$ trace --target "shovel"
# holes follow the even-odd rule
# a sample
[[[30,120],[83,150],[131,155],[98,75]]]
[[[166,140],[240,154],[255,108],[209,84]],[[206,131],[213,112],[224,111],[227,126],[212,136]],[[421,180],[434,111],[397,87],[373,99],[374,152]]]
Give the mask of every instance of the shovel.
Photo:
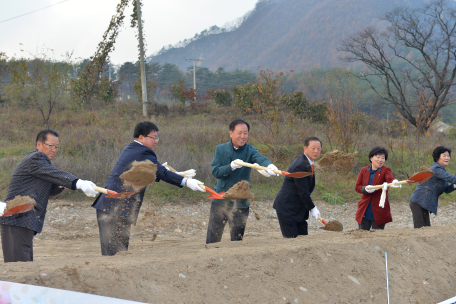
[[[10,209],[6,211],[1,215],[4,216],[9,216],[14,215],[20,213],[24,213],[33,210],[34,206],[34,204],[23,204],[25,205],[20,205]]]
[[[318,215],[318,219],[325,225],[324,227],[320,227],[320,229],[324,229],[330,231],[342,231],[343,229],[343,225],[338,221],[332,221],[328,222],[331,224],[328,226],[327,226],[328,224],[329,223],[322,219],[320,215]]]
[[[200,184],[200,188],[213,195],[206,197],[209,199],[223,199],[223,194],[224,196],[225,192],[218,193],[208,187],[205,186]],[[170,166],[166,165],[164,166],[169,169],[171,171],[175,173],[179,172]]]
[[[294,178],[301,178],[305,177],[310,176],[314,173],[311,172],[296,172],[290,173],[285,171],[277,170],[272,170],[274,173]],[[252,168],[257,170],[261,170],[268,171],[269,169],[265,167],[253,164],[240,161],[234,161],[234,164]]]
[[[426,181],[433,176],[433,172],[421,172],[423,173],[418,173],[410,177],[409,179],[401,181],[394,183],[388,183],[387,186],[389,187],[392,185],[396,185],[410,183],[422,183]],[[383,185],[377,185],[373,186],[368,186],[365,188],[366,190],[375,189],[379,189],[383,188]]]
[[[111,198],[126,198],[132,195],[138,193],[136,192],[126,192],[118,193],[114,191],[96,186],[92,186],[94,190],[98,191],[98,192],[106,194],[106,196],[104,197]]]

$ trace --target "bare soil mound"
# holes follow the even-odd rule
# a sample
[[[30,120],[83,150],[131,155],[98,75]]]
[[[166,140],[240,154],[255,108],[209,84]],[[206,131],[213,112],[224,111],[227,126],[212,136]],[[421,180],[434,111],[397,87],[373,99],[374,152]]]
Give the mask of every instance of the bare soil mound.
[[[346,170],[351,170],[356,164],[358,160],[357,158],[358,152],[351,153],[347,153],[337,150],[325,153],[320,160],[316,162],[317,169],[324,170],[328,170],[333,169],[337,171]]]
[[[311,219],[309,223],[309,235],[291,239],[283,239],[271,202],[256,202],[255,210],[262,215],[258,222],[252,213],[248,219],[244,241],[231,242],[227,227],[220,243],[204,244],[211,201],[194,204],[177,203],[157,207],[145,201],[139,217],[137,226],[133,227],[129,251],[120,253],[113,257],[101,257],[95,211],[88,201],[78,202],[58,200],[50,202],[43,233],[34,238],[34,263],[10,263],[2,265],[2,280],[71,290],[150,303],[339,303],[386,303],[385,252],[388,252],[389,277],[391,303],[436,303],[456,296],[456,257],[453,253],[456,248],[456,202],[439,206],[439,217],[431,216],[432,227],[413,230],[408,202],[399,203],[393,202],[391,206],[394,222],[386,225],[385,230],[359,231],[354,219],[357,203],[335,206],[316,202],[325,218],[339,220],[344,226],[345,231],[337,233],[320,229],[321,223]]]
[[[330,231],[343,231],[343,224],[338,221],[330,221],[325,225],[324,229]]]

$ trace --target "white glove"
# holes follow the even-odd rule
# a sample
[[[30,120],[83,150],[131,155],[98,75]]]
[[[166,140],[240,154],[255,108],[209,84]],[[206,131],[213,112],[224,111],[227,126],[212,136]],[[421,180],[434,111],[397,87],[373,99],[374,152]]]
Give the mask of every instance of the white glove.
[[[266,172],[271,176],[278,176],[280,175],[275,173],[271,170],[278,170],[278,168],[273,164],[268,165],[267,168],[270,169]]]
[[[318,215],[319,217],[320,213],[316,206],[314,208],[309,211],[311,211],[311,215],[317,220],[318,220]]]
[[[182,172],[176,172],[176,174],[189,178],[193,178],[196,174],[196,170],[194,169],[190,169]]]
[[[403,186],[400,184],[398,185],[392,185],[389,187],[394,188],[400,188]],[[393,183],[397,183],[398,181],[399,180],[395,179],[391,182]]]
[[[186,184],[187,187],[194,191],[198,191],[205,192],[205,189],[203,189],[198,185],[204,185],[204,183],[196,179],[189,179],[191,178],[187,179]]]
[[[76,188],[83,191],[88,197],[95,197],[99,192],[95,190],[94,190],[93,186],[96,186],[93,182],[86,180],[79,179],[76,183]]]
[[[241,165],[234,164],[234,161],[244,162],[240,159],[237,159],[231,162],[231,169],[234,170],[235,170],[242,167]]]
[[[260,169],[259,169],[256,171],[265,177],[269,177],[271,176],[267,171]],[[256,163],[254,163],[254,165],[259,165]]]
[[[372,193],[378,189],[366,189],[364,190],[368,193]]]
[[[0,214],[1,216],[4,212],[5,207],[6,209],[7,204],[4,202],[0,202]]]

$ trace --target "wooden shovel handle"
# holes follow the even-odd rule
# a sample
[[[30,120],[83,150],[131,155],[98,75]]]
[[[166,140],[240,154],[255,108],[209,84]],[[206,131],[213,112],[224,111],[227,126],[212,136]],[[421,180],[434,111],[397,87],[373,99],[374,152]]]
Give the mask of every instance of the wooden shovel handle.
[[[218,194],[214,191],[213,191],[214,193],[213,193],[210,191],[208,191],[213,189],[208,188],[205,186],[201,184],[199,184],[199,187],[204,190],[214,195],[215,192],[215,196],[216,195]],[[165,167],[169,169],[171,171],[177,173],[175,172],[179,172],[170,166],[169,165],[165,165]]]
[[[318,219],[325,225],[328,223],[324,220],[323,221],[323,217],[322,219],[320,215],[318,215]]]
[[[404,181],[399,181],[395,183],[388,183],[387,186],[390,187],[392,185],[396,185],[409,183],[412,181],[406,180],[402,180]],[[365,190],[375,189],[379,189],[383,188],[383,185],[376,185],[374,186],[366,186]]]
[[[234,161],[233,160],[234,164],[243,166],[252,168],[258,170],[262,170],[267,171],[271,169],[269,169],[267,168],[259,165],[243,162],[238,161]],[[277,174],[284,175],[280,170],[270,170],[272,171]]]
[[[95,190],[101,193],[108,194],[117,194],[117,192],[103,188],[96,186],[92,186],[94,190]]]

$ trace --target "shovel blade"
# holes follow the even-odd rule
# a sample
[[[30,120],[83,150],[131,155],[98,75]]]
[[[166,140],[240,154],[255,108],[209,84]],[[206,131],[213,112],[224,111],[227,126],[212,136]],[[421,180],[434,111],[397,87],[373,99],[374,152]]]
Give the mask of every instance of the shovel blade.
[[[111,193],[105,196],[105,197],[110,198],[127,198],[131,196],[132,195],[136,194],[138,192],[124,192],[120,193]]]
[[[223,194],[224,196],[225,192],[216,193],[215,190],[213,194],[212,192],[212,195],[207,197],[209,199],[223,199]]]
[[[426,181],[433,176],[433,173],[431,172],[422,172],[424,173],[419,173],[414,175],[407,180],[407,182],[422,183]]]
[[[283,171],[282,170],[282,174],[288,177],[297,178],[301,178],[309,176],[310,176],[314,173],[308,172],[297,172],[291,173]]]
[[[23,204],[25,205],[20,205],[10,209],[4,212],[2,216],[9,216],[30,211],[34,208],[34,205],[32,204]]]

